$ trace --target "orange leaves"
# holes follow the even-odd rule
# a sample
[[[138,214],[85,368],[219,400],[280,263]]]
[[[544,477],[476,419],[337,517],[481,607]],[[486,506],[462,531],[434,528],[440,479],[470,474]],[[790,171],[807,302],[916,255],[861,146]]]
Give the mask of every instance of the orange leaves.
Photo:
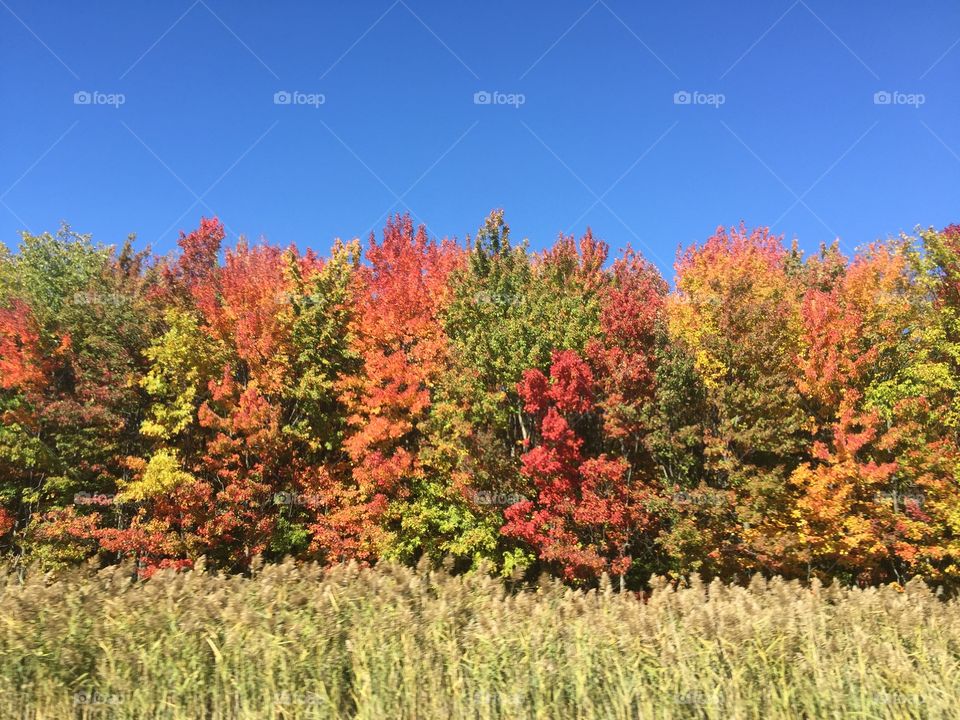
[[[358,376],[344,379],[341,385],[343,400],[349,412],[349,422],[356,429],[344,445],[355,462],[360,462],[369,451],[379,450],[387,457],[396,445],[416,429],[417,422],[430,405],[430,387],[444,368],[446,341],[438,316],[446,295],[446,277],[459,260],[459,251],[450,243],[436,243],[427,239],[425,227],[414,232],[410,217],[389,220],[381,244],[372,239],[366,256],[371,266],[362,268],[358,276],[355,294],[356,310],[353,324],[354,350],[364,365]],[[407,469],[406,462],[398,466]]]
[[[388,221],[380,244],[372,236],[366,255],[369,266],[362,268],[358,276],[359,290],[356,297],[358,308],[358,341],[360,349],[366,352],[380,346],[385,352],[399,349],[421,362],[429,362],[436,355],[441,336],[436,316],[446,298],[448,274],[462,262],[462,251],[450,241],[436,242],[428,239],[423,226],[414,231],[411,218],[398,216]]]
[[[910,328],[913,311],[910,271],[902,246],[875,243],[840,271],[828,289],[814,286],[807,291],[802,306],[802,348],[799,355],[800,388],[827,407],[837,408],[846,388],[862,386],[864,373],[875,371],[882,354],[889,351],[902,341],[904,332]]]
[[[854,310],[847,311],[842,307],[836,289],[829,294],[814,288],[805,295],[803,306],[803,321],[805,346],[801,353],[799,367],[801,375],[798,384],[803,391],[828,407],[836,407],[842,399],[842,392],[857,376],[862,367],[869,365],[872,356],[876,356],[876,349],[859,347],[862,320]]]
[[[880,429],[877,413],[857,411],[862,395],[851,389],[842,398],[830,445],[820,442],[814,443],[811,453],[819,462],[804,463],[791,474],[790,484],[798,494],[785,524],[795,539],[784,549],[783,558],[788,567],[791,559],[815,568],[820,572],[827,568],[855,571],[863,577],[883,577],[888,571],[886,565],[896,544],[890,534],[897,532],[898,523],[895,512],[886,499],[891,482],[898,468],[896,462],[878,462],[870,458],[875,452]]]
[[[857,463],[853,458],[816,467],[802,466],[792,474],[790,481],[801,493],[793,511],[797,528],[797,544],[787,552],[826,571],[830,568],[849,570],[881,577],[888,572],[883,564],[890,556],[891,548],[885,533],[891,522],[890,514],[882,502],[877,502],[877,496],[894,468]]]
[[[342,445],[352,462],[351,479],[339,477],[345,488],[334,494],[355,504],[354,512],[342,506],[335,511],[348,521],[340,529],[346,536],[329,547],[335,556],[383,543],[383,531],[378,527],[391,501],[409,496],[413,478],[420,472],[419,455],[423,424],[433,403],[431,390],[447,368],[447,340],[438,316],[448,297],[448,274],[462,262],[462,252],[454,243],[430,241],[423,226],[415,230],[410,217],[389,219],[380,243],[372,236],[366,256],[369,265],[360,267],[353,290],[354,310],[351,325],[352,352],[359,358],[360,371],[339,380],[340,400],[346,409],[349,432]]]
[[[395,440],[413,429],[410,421],[405,419],[418,417],[429,407],[430,399],[428,384],[432,369],[416,362],[418,353],[404,351],[402,347],[397,347],[390,351],[384,351],[378,348],[362,352],[366,377],[362,386],[362,397],[349,395],[357,410],[350,418],[350,423],[356,426],[369,425],[368,432],[371,443],[375,444],[385,440]]]
[[[17,520],[16,516],[5,508],[0,507],[0,538],[6,536],[16,525]]]
[[[952,224],[930,238],[930,250],[937,264],[943,280],[939,295],[948,306],[960,310],[960,224]]]
[[[200,409],[200,419],[201,425],[234,435],[253,438],[262,433],[271,437],[279,432],[280,409],[266,397],[256,383],[252,381],[233,398],[224,392],[225,384],[220,384],[214,398],[228,410],[223,416],[219,415],[206,404]],[[228,384],[236,389],[234,383]]]
[[[201,297],[208,298],[206,282],[216,270],[219,250],[225,235],[223,224],[216,218],[209,219],[201,218],[199,228],[188,235],[182,233],[178,241],[182,254],[177,267],[181,279],[187,288],[198,293]]]
[[[235,251],[227,251],[224,265],[217,274],[215,282],[206,286],[200,307],[213,334],[222,342],[234,348],[240,360],[245,363],[253,379],[268,393],[277,393],[287,380],[286,375],[289,365],[290,351],[289,338],[292,320],[289,304],[289,289],[285,274],[282,254],[279,249],[267,246],[248,247],[245,243],[240,243]],[[211,290],[217,290],[217,303],[210,302],[206,295]]]
[[[0,306],[0,388],[9,389],[19,388],[26,390],[39,386],[46,382],[50,367],[49,359],[44,355],[40,342],[40,331],[28,305],[16,298],[8,309]]]

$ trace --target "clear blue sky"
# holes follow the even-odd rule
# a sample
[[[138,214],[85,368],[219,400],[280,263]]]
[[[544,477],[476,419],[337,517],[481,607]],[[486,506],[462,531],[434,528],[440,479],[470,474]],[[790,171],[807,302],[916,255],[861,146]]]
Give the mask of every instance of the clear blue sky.
[[[327,251],[334,237],[364,236],[390,212],[409,210],[437,236],[473,234],[490,208],[503,207],[515,235],[542,249],[562,230],[579,234],[589,225],[616,249],[632,242],[671,276],[676,247],[706,238],[718,224],[768,225],[809,250],[839,234],[846,249],[878,237],[960,221],[960,8],[956,0],[833,2],[826,0],[651,3],[616,0],[455,2],[416,0],[346,2],[102,1],[0,0],[0,88],[5,109],[0,121],[0,240],[15,245],[20,229],[53,230],[62,220],[106,243],[120,242],[130,231],[162,253],[173,247],[179,230],[194,228],[202,215],[217,214],[234,234]],[[523,95],[523,105],[474,103],[480,91]],[[307,103],[323,95],[322,104],[274,104],[274,94],[285,90]],[[673,99],[681,91],[702,93],[686,105]],[[98,93],[87,105],[74,102],[77,92]],[[888,105],[874,102],[877,92],[890,92]]]

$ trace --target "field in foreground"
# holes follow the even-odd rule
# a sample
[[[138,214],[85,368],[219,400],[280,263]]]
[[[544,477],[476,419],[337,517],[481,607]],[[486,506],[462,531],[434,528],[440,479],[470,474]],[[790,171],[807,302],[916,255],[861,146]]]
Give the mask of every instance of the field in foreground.
[[[344,565],[329,571],[289,564],[267,566],[253,578],[163,571],[148,582],[131,582],[129,570],[116,567],[61,576],[0,577],[0,717],[33,719],[102,718],[210,720],[282,718],[585,718],[603,720],[650,718],[960,718],[960,604],[943,601],[918,580],[904,588],[854,590],[756,579],[747,587],[699,584],[677,590],[656,582],[648,601],[610,591],[578,592],[553,583],[510,594],[499,580],[480,575],[456,576],[383,565],[371,571]]]

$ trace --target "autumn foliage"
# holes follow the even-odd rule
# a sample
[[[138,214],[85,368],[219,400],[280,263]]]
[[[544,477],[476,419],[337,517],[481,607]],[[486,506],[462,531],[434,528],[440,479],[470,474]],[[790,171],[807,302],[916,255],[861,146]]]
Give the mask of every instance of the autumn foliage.
[[[946,584],[960,582],[960,227],[872,243],[848,258],[833,244],[808,257],[765,229],[728,228],[679,253],[672,289],[652,264],[630,248],[616,257],[589,231],[580,239],[562,236],[544,253],[514,242],[499,210],[466,243],[434,239],[407,217],[390,218],[380,238],[335,244],[328,257],[239,239],[230,246],[217,219],[204,219],[168,257],[102,246],[64,227],[57,235],[25,236],[16,253],[0,245],[0,541],[8,554],[51,567],[97,555],[108,562],[135,559],[144,575],[203,562],[234,570],[286,555],[323,562],[447,561],[462,569],[489,562],[505,574],[548,570],[573,583],[593,583],[605,572],[625,587],[640,587],[653,572],[676,576],[695,571],[731,580],[751,571],[867,584],[921,577]]]

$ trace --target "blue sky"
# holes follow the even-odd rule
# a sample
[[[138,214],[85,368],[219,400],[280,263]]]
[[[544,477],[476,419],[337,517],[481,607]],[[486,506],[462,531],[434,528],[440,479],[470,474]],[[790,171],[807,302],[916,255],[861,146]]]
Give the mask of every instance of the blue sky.
[[[542,249],[562,231],[580,235],[588,224],[616,249],[632,243],[671,276],[676,247],[705,239],[718,224],[767,225],[809,250],[839,235],[845,249],[920,225],[940,226],[960,220],[960,6],[953,0],[853,2],[818,0],[656,3],[603,0],[479,3],[400,0],[307,3],[188,0],[78,3],[29,0],[0,0],[0,92],[6,108],[0,120],[0,240],[14,246],[20,230],[54,230],[61,220],[107,244],[137,233],[138,243],[165,252],[204,215],[218,214],[232,233],[327,251],[334,237],[364,236],[391,212],[409,211],[435,235],[462,237],[475,231],[490,208],[503,207],[515,235]]]

